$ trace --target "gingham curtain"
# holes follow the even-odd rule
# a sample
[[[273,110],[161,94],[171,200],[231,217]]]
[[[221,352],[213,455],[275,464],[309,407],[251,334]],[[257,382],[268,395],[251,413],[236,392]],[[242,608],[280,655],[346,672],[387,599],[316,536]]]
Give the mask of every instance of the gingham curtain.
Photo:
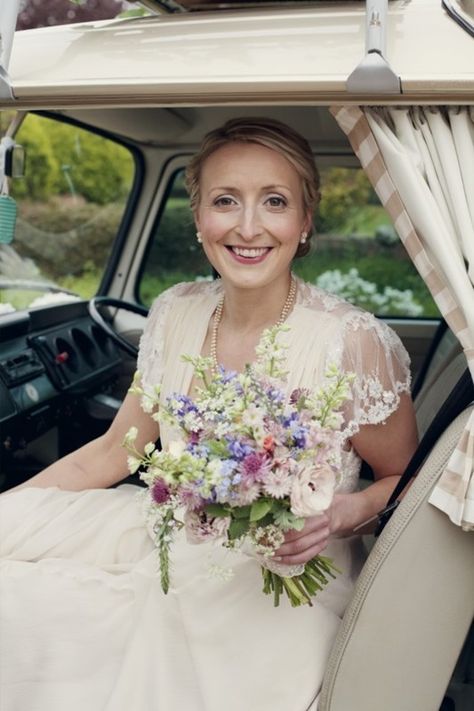
[[[470,371],[474,377],[474,125],[472,109],[468,107],[450,107],[442,110],[435,107],[377,108],[332,107],[331,111],[345,133],[380,199],[390,216],[407,251],[451,329],[456,335],[464,350]],[[474,414],[472,414],[443,474],[432,492],[430,502],[448,515],[453,522],[467,530],[474,530]]]

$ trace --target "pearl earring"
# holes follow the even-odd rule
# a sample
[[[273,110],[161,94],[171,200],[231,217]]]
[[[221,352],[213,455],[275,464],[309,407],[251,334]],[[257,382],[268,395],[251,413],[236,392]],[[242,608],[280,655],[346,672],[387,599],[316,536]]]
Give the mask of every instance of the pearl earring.
[[[197,242],[201,244],[202,242],[202,236],[200,231],[199,230],[196,234]]]
[[[307,232],[303,232],[301,233],[300,242],[301,244],[305,244],[307,239]]]

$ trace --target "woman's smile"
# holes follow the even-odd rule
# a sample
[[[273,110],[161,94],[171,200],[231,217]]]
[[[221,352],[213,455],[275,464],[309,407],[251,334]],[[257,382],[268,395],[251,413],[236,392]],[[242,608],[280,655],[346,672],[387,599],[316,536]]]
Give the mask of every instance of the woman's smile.
[[[226,245],[227,249],[236,261],[242,264],[260,264],[268,255],[272,248],[270,247],[246,247],[230,245]]]

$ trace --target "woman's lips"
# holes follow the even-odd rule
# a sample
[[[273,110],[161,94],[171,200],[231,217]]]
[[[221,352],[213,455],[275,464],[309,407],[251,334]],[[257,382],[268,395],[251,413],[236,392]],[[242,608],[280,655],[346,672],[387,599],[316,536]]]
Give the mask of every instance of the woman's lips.
[[[236,261],[245,264],[254,264],[262,262],[271,251],[271,247],[249,247],[227,246],[228,250]]]

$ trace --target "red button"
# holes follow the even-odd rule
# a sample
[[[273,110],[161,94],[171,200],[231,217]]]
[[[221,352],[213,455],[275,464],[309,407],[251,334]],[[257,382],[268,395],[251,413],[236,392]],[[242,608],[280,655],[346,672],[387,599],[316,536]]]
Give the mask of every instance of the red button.
[[[58,364],[62,364],[66,362],[69,358],[69,353],[66,351],[65,351],[58,353],[55,357],[55,362]]]

